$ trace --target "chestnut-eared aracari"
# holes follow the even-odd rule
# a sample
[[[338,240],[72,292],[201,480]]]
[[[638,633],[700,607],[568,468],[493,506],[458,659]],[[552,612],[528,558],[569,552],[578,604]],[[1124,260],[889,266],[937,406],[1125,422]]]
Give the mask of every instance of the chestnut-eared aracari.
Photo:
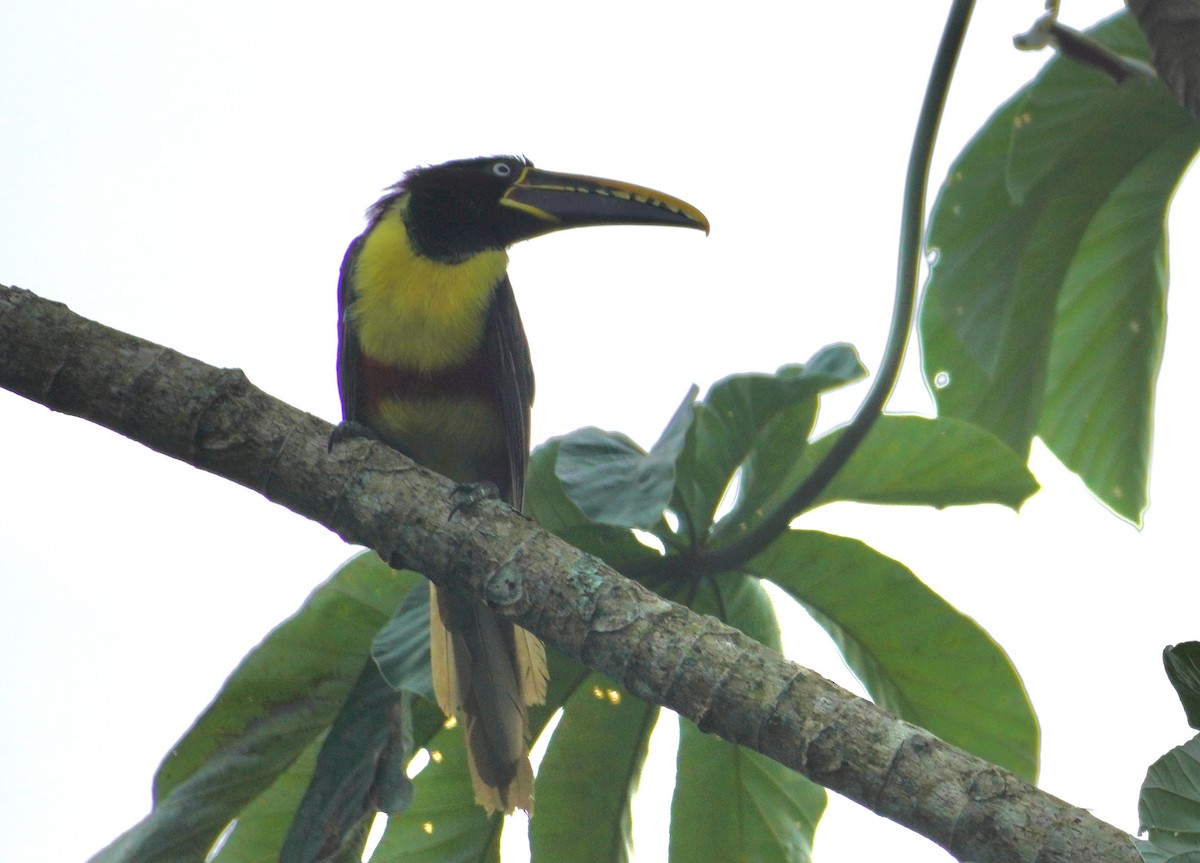
[[[370,432],[417,462],[460,483],[493,483],[503,500],[520,510],[530,442],[529,423],[534,384],[527,342],[507,274],[507,247],[518,241],[566,228],[607,224],[656,224],[708,229],[707,219],[691,205],[655,191],[610,180],[541,171],[523,158],[500,156],[462,160],[412,170],[369,209],[367,230],[352,242],[342,264],[339,286],[339,387],[345,422],[366,425]],[[440,709],[463,724],[476,800],[489,811],[533,810],[533,778],[529,763],[527,705],[543,702],[546,689],[545,653],[540,641],[474,599],[448,588],[434,587],[431,599],[431,652],[435,690]]]

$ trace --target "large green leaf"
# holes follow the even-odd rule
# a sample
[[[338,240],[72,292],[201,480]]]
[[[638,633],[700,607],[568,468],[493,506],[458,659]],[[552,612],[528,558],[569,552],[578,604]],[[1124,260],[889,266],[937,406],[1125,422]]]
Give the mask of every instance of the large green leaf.
[[[1164,649],[1163,657],[1166,673],[1180,700],[1188,720],[1188,724],[1194,729],[1200,729],[1200,642],[1190,641]]]
[[[1146,863],[1200,863],[1200,852],[1188,833],[1177,837],[1165,832],[1156,831],[1151,834],[1152,838],[1147,840],[1134,837],[1133,842]]]
[[[1200,142],[1193,134],[1181,134],[1166,140],[1153,159],[1132,169],[1089,225],[1059,298],[1056,323],[1049,360],[1045,403],[1037,432],[1049,447],[1106,505],[1131,522],[1139,523],[1147,504],[1152,443],[1154,390],[1164,346],[1167,281],[1165,210],[1180,176]]]
[[[689,721],[681,718],[676,784],[671,813],[670,860],[685,863],[701,860],[773,863],[777,861],[805,861],[811,859],[813,834],[826,804],[826,791],[793,771],[764,756],[705,733]],[[780,631],[774,608],[758,580],[744,575],[726,574],[705,584],[692,603],[696,611],[715,614],[768,646],[780,649]]]
[[[856,540],[816,532],[792,530],[783,535],[747,564],[746,570],[775,583],[797,600],[834,639],[848,664],[878,704],[974,754],[1005,767],[1031,782],[1037,775],[1039,727],[1019,677],[1002,649],[974,621],[962,614],[917,579],[907,568]]]
[[[1178,834],[1193,834],[1193,841],[1200,842],[1200,735],[1174,748],[1150,766],[1141,791],[1138,808],[1141,830],[1160,830]]]
[[[276,860],[300,803],[309,787],[322,739],[313,742],[269,787],[238,813],[233,828],[221,843],[218,853],[205,863],[260,863],[267,860]]]
[[[626,863],[632,852],[631,802],[636,789],[659,708],[625,692],[601,674],[594,674],[582,684],[567,703],[537,774],[537,815],[529,822],[533,863],[568,861],[575,863]]]
[[[384,835],[371,857],[371,863],[496,863],[499,859],[499,839],[503,818],[498,814],[488,815],[475,801],[468,772],[465,736],[455,724],[434,735],[428,743],[430,761],[414,779],[413,804],[402,813],[389,817]]]
[[[395,690],[407,690],[431,702],[436,701],[433,687],[430,654],[430,590],[412,590],[405,597],[394,615],[377,633],[372,646],[372,656],[383,678]]]
[[[993,503],[1016,509],[1040,488],[1023,460],[990,433],[970,424],[949,418],[925,418],[916,416],[884,415],[818,499],[819,503],[838,500],[871,503],[944,507]],[[804,458],[810,469],[831,447],[841,432],[835,432],[814,443]]]
[[[813,834],[827,801],[825,790],[785,767],[755,751],[739,747],[700,731],[691,721],[680,718],[680,746],[677,761],[677,792],[672,806],[669,860],[673,863],[691,863],[695,861],[738,861],[742,863],[772,863],[811,860]],[[679,791],[686,788],[696,789],[698,793],[680,796]]]
[[[839,500],[883,504],[921,505],[939,507],[996,502],[1016,508],[1040,488],[1022,459],[990,433],[978,427],[953,419],[884,414],[813,505]],[[782,451],[778,459],[764,463],[764,469],[772,469],[777,477],[774,487],[744,485],[733,508],[714,530],[714,545],[732,533],[734,537],[750,529],[807,478],[842,433],[836,431],[812,443],[798,460]]]
[[[1138,849],[1149,863],[1196,863],[1200,858],[1200,735],[1170,751],[1151,765],[1142,787],[1138,804],[1140,831],[1149,831],[1148,841],[1137,840]]]
[[[1060,58],[1051,62],[1037,80],[997,111],[954,164],[932,213],[928,243],[938,254],[923,301],[920,323],[924,368],[942,413],[987,427],[1019,453],[1026,455],[1035,432],[1113,510],[1136,522],[1145,508],[1153,394],[1163,340],[1165,213],[1173,188],[1200,142],[1200,128],[1176,105],[1162,82],[1134,78],[1118,85],[1099,73]],[[1124,16],[1097,27],[1091,34],[1126,53],[1145,58],[1145,46],[1133,23]]]
[[[660,438],[647,454],[625,435],[589,427],[572,432],[559,441],[555,472],[566,495],[592,523],[647,530],[653,529],[661,520],[674,492],[676,464],[693,417],[693,404],[697,390],[693,385],[677,409]]]
[[[310,783],[278,857],[281,863],[322,863],[343,858],[360,861],[367,834],[378,811],[395,814],[410,805],[413,789],[405,771],[412,753],[411,724],[407,716],[409,695],[392,689],[374,662],[368,662],[323,742]]]
[[[740,374],[718,381],[695,407],[696,413],[677,467],[677,511],[693,544],[697,543],[710,527],[717,508],[736,471],[745,464],[743,484],[772,483],[776,477],[770,470],[760,469],[756,449],[761,446],[773,448],[766,460],[774,463],[777,453],[794,460],[803,449],[815,418],[819,393],[843,386],[866,374],[852,347],[845,345],[834,345],[821,349],[807,364],[784,366],[775,374]]]
[[[525,512],[544,528],[584,551],[594,554],[616,569],[623,570],[630,566],[648,563],[659,557],[658,553],[639,542],[628,529],[609,525],[592,523],[567,496],[556,473],[556,465],[563,438],[553,438],[533,451],[527,475],[525,502]]]
[[[93,859],[98,863],[203,860],[215,839],[244,806],[266,789],[331,724],[368,660],[371,639],[407,591],[423,580],[416,574],[390,570],[371,552],[353,558],[312,594],[297,613],[270,633],[237,667],[216,698],[165,759],[155,779],[153,811],[146,818]]]

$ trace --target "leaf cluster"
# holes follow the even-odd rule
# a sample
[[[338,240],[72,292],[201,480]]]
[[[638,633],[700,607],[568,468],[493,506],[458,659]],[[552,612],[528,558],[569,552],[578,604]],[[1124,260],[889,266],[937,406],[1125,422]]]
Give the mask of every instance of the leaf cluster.
[[[764,506],[802,480],[832,436],[808,443],[820,395],[864,374],[851,348],[835,346],[776,374],[735,375],[714,385],[702,401],[692,391],[649,452],[622,435],[587,428],[542,446],[533,454],[527,493],[529,513],[549,529],[654,585],[668,596],[733,624],[763,643],[780,650],[782,636],[766,582],[800,605],[829,633],[876,700],[887,708],[1031,779],[1036,769],[1037,726],[1016,672],[986,633],[922,584],[908,569],[854,539],[791,529],[738,568],[689,576],[688,564],[748,528]],[[269,849],[283,849],[285,860],[358,860],[376,810],[392,814],[372,860],[488,860],[497,858],[501,822],[473,804],[461,730],[444,720],[433,702],[428,669],[428,592],[418,575],[390,570],[368,552],[350,561],[237,668],[216,700],[166,759],[156,781],[155,813],[99,856],[99,861],[177,859],[183,842],[199,860],[223,830],[213,861],[257,860]],[[631,848],[631,804],[659,709],[552,650],[548,702],[531,716],[535,734],[554,725],[539,773],[538,810],[529,836],[536,859],[628,860]],[[672,858],[694,860],[699,848],[721,847],[723,859],[793,859],[807,856],[826,799],[824,790],[767,758],[704,734],[683,720],[672,809]],[[880,422],[822,499],[942,506],[992,500],[1016,506],[1038,487],[1018,457],[987,433],[955,420],[887,416]],[[428,762],[409,784],[405,770],[412,751],[424,752]],[[193,829],[178,829],[183,810]]]

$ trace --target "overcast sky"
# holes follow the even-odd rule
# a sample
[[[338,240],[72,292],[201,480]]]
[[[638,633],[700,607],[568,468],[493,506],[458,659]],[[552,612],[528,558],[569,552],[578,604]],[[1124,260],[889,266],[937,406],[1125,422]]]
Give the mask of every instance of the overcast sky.
[[[0,7],[6,59],[0,82],[0,283],[19,285],[95,319],[219,365],[241,367],[260,388],[334,422],[339,416],[335,379],[335,283],[342,254],[380,190],[414,165],[479,154],[522,152],[543,167],[614,177],[663,189],[704,209],[713,234],[628,227],[567,232],[516,247],[510,269],[538,372],[534,441],[588,424],[624,431],[650,445],[690,384],[804,360],[828,342],[851,341],[875,370],[890,313],[900,193],[909,140],[946,4],[799,4],[606,3],[592,7],[544,2],[388,4],[16,2]],[[9,860],[82,861],[147,812],[153,770],[241,657],[353,551],[328,531],[239,488],[89,425],[0,391],[6,460],[0,506],[0,830]],[[1136,793],[1148,763],[1190,734],[1159,663],[1162,646],[1200,636],[1195,610],[1193,372],[1198,362],[1200,245],[1174,243],[1171,327],[1158,394],[1152,505],[1141,533],[1108,514],[1039,447],[1033,465],[1045,488],[1018,516],[997,506],[946,511],[833,505],[804,517],[804,525],[862,538],[902,562],[996,637],[1021,671],[1044,729],[1042,787],[1129,831],[1136,827]],[[1042,3],[982,0],[950,102],[934,181],[977,126],[1048,58],[1012,51],[1010,37],[1033,23]],[[933,844],[839,799],[816,837],[819,860],[949,861]],[[810,620],[788,618],[792,657],[861,692]],[[1171,218],[1174,238],[1197,236],[1200,196],[1185,183]],[[931,405],[912,362],[891,409],[927,413]],[[1116,3],[1066,1],[1063,18],[1080,27],[1116,10]],[[846,420],[863,394],[860,387],[825,400],[822,427]],[[661,856],[652,818],[642,818],[637,834],[642,861]]]

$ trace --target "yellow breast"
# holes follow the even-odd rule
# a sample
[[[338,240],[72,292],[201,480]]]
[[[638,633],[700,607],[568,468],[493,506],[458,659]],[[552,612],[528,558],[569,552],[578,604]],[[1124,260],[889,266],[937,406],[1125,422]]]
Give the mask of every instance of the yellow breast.
[[[372,424],[389,436],[394,436],[397,444],[417,462],[460,482],[473,482],[485,478],[495,478],[496,462],[505,463],[505,437],[503,424],[497,415],[494,407],[480,396],[460,395],[455,397],[416,399],[384,399]]]
[[[505,275],[508,258],[504,250],[485,251],[459,263],[441,263],[415,253],[402,217],[405,202],[402,198],[366,235],[357,258],[353,278],[356,299],[348,310],[364,353],[379,361],[429,372],[458,365],[473,353],[482,338],[493,289]]]

